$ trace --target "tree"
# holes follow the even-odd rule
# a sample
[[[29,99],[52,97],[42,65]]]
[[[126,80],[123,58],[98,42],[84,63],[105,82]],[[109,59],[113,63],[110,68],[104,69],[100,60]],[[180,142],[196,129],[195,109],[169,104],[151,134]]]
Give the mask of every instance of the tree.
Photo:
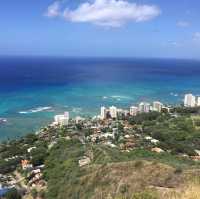
[[[32,160],[31,160],[33,165],[36,166],[38,166],[44,164],[45,159],[46,159],[48,154],[47,153],[47,149],[43,147],[38,147],[40,148],[33,149],[31,152]]]
[[[11,172],[15,170],[19,162],[19,161],[14,159],[14,160],[7,161],[3,160],[0,160],[0,172],[1,174],[5,174]]]
[[[25,143],[30,145],[36,142],[37,140],[38,139],[36,134],[29,134],[25,136],[24,141]]]
[[[33,198],[34,199],[36,198],[38,194],[37,195],[37,190],[36,189],[32,189],[31,191],[31,195]]]
[[[79,130],[82,130],[83,129],[83,125],[81,123],[77,123],[79,124],[76,124],[76,128]]]

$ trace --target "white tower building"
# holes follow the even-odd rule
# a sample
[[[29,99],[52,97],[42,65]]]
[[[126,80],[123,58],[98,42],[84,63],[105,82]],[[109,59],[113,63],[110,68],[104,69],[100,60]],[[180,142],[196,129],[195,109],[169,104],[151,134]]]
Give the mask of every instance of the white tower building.
[[[157,101],[153,102],[153,110],[156,111],[161,112],[163,105],[161,102]]]
[[[102,106],[104,107],[101,107],[101,112],[100,117],[102,120],[107,118],[106,117],[107,112],[106,107]]]
[[[69,123],[69,112],[65,112],[64,115],[56,115],[54,118],[55,123],[56,123],[63,126],[64,125],[68,125]]]
[[[187,107],[195,107],[196,103],[195,98],[196,97],[191,94],[186,94],[184,100],[184,106]]]
[[[136,116],[138,112],[138,107],[132,106],[130,108],[130,115],[132,116]]]
[[[148,113],[150,110],[150,104],[149,103],[141,102],[139,105],[139,112],[144,112]]]
[[[198,95],[197,100],[197,106],[200,106],[200,97]]]
[[[117,108],[115,106],[111,106],[109,109],[111,117],[113,118],[117,118]]]

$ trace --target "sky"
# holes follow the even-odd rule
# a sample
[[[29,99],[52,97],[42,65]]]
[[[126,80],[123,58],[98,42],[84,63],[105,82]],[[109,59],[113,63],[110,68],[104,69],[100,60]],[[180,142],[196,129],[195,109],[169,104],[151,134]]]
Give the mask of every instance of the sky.
[[[148,57],[171,58],[177,58],[200,59],[200,0],[16,0],[7,0],[1,2],[0,9],[0,55],[25,55],[66,56],[107,57]]]

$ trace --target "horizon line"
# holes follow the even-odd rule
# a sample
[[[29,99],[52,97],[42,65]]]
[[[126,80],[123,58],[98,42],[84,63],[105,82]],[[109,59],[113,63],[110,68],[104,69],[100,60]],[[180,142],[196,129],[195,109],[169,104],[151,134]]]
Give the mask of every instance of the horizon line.
[[[0,58],[7,57],[17,57],[22,58],[35,57],[54,58],[65,58],[72,59],[76,58],[81,59],[152,59],[173,60],[177,60],[194,61],[200,61],[200,58],[190,58],[172,57],[151,57],[133,56],[87,56],[81,55],[77,56],[73,55],[74,56],[62,55],[32,55],[24,54],[26,55],[18,54],[0,54]]]

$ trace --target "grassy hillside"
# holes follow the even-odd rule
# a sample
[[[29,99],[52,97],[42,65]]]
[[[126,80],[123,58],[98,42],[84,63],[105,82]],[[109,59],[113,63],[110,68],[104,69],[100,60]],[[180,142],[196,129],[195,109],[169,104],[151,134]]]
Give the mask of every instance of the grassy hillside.
[[[94,146],[83,146],[78,140],[68,141],[62,140],[52,148],[49,156],[46,162],[45,177],[48,182],[48,186],[47,199],[64,199],[68,198],[73,199],[103,199],[107,198],[120,199],[122,198],[127,199],[160,199],[158,198],[167,199],[172,198],[176,196],[181,199],[182,190],[189,182],[193,182],[192,178],[198,179],[198,175],[197,165],[192,161],[166,154],[160,155],[142,150],[136,150],[129,153],[123,153],[116,149],[111,148],[98,145]],[[90,165],[83,167],[79,167],[78,160],[85,154],[90,154],[92,161]]]

